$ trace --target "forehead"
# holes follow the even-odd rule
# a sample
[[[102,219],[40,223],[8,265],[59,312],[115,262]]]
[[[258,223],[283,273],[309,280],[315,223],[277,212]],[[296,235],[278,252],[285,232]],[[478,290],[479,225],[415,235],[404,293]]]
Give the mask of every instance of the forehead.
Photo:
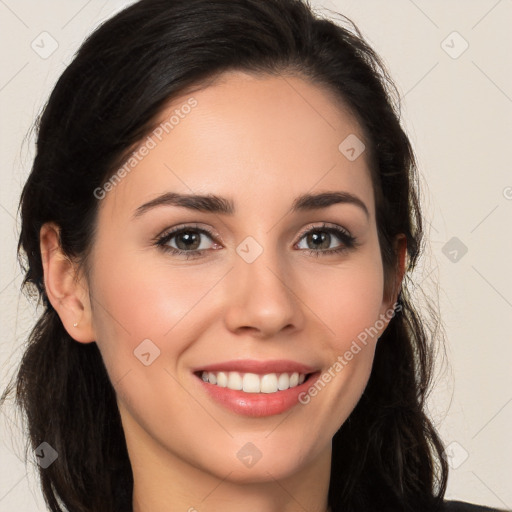
[[[342,102],[326,89],[297,76],[252,75],[237,71],[223,73],[215,82],[177,96],[160,112],[153,131],[146,137],[125,164],[123,176],[107,195],[101,206],[123,215],[133,212],[141,203],[165,192],[205,194],[211,193],[234,198],[238,210],[244,207],[262,210],[263,204],[268,209],[277,208],[277,203],[289,202],[298,195],[317,190],[343,190],[356,194],[364,200],[373,215],[373,193],[365,150],[357,159],[349,159],[343,151],[346,140],[364,141],[364,135],[360,126]]]

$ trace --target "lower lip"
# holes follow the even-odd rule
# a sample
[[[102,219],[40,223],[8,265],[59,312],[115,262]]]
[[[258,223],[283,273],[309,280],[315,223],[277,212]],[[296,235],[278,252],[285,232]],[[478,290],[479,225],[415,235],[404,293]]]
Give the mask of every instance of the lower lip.
[[[205,382],[201,378],[196,375],[195,376],[209,396],[225,407],[238,414],[253,417],[262,417],[280,414],[290,409],[299,403],[298,398],[301,393],[307,391],[320,375],[320,371],[312,374],[301,384],[295,387],[273,393],[247,393],[242,391],[234,390]]]

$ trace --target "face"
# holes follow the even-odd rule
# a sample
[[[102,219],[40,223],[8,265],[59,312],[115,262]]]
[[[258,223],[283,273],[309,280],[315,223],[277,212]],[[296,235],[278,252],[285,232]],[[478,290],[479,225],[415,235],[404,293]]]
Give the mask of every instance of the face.
[[[242,482],[285,478],[329,459],[332,437],[354,409],[369,379],[377,338],[385,328],[392,303],[385,301],[383,268],[377,234],[373,190],[365,151],[356,157],[365,136],[357,123],[329,92],[296,76],[257,76],[231,71],[214,84],[174,100],[161,114],[162,126],[141,143],[136,166],[127,166],[100,201],[97,231],[90,259],[89,291],[92,297],[94,334],[116,393],[133,466],[144,464],[149,459],[187,468]],[[208,196],[202,200],[180,199],[178,195]]]

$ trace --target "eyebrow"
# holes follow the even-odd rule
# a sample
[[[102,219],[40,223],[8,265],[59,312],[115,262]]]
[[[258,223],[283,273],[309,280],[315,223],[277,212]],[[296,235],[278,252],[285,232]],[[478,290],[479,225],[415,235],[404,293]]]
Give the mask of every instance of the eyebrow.
[[[183,194],[171,192],[167,192],[143,204],[136,209],[133,216],[135,218],[140,216],[148,211],[161,206],[175,206],[208,213],[215,213],[234,216],[236,210],[234,202],[230,199],[211,194],[205,195]],[[295,199],[292,205],[291,213],[309,211],[328,207],[332,205],[342,203],[355,205],[362,209],[369,219],[369,211],[365,203],[358,197],[348,192],[342,191],[334,191],[314,194],[307,193],[299,196]]]

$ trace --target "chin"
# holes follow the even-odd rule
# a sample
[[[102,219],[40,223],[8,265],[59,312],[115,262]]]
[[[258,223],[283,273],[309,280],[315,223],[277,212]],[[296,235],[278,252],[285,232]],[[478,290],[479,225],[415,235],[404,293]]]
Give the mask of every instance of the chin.
[[[205,463],[204,469],[217,478],[238,483],[261,483],[286,479],[313,466],[315,457],[304,455],[304,445],[295,447],[284,443],[274,447],[268,446],[260,450],[253,443],[249,442],[237,449],[235,457],[228,456],[230,450],[226,450],[221,454],[212,454]],[[212,465],[212,460],[217,460],[216,464]]]

